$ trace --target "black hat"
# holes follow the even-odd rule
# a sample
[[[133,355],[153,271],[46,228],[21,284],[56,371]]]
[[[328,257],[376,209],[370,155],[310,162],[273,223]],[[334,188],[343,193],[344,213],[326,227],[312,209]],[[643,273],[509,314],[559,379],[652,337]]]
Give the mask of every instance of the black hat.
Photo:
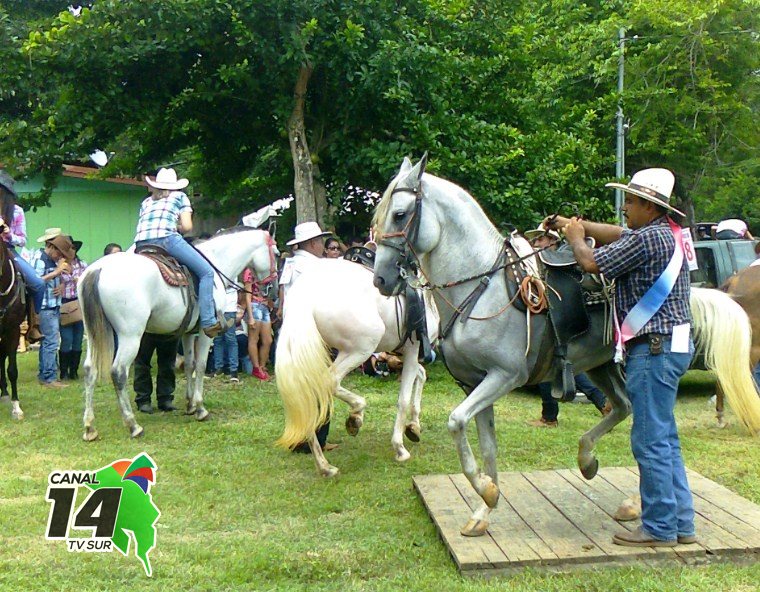
[[[74,240],[72,236],[69,235],[69,239],[70,239],[73,245],[74,250],[77,252],[79,251],[83,244],[83,242],[81,241]]]

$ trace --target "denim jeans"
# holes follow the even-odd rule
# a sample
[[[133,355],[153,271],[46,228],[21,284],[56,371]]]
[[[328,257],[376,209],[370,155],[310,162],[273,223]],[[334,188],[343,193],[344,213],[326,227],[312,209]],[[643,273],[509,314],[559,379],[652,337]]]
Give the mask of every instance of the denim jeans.
[[[71,351],[82,351],[82,345],[84,330],[83,321],[79,321],[65,326],[60,326],[60,336],[61,340],[60,345],[60,351],[64,353]]]
[[[144,244],[154,244],[163,248],[181,263],[187,266],[198,279],[198,295],[200,314],[200,323],[202,328],[210,327],[217,322],[215,305],[213,297],[214,277],[214,271],[210,264],[204,259],[198,251],[189,244],[178,234],[172,234],[168,236],[136,242],[138,247]]]
[[[754,379],[756,384],[760,389],[760,363],[758,363],[755,367],[753,373]]]
[[[59,325],[60,317],[59,308],[48,308],[40,310],[39,317],[40,329],[44,336],[40,344],[39,355],[39,368],[38,379],[42,382],[48,383],[55,381],[58,377],[58,366],[57,355],[60,343]]]
[[[37,274],[33,266],[24,259],[14,250],[16,254],[15,260],[23,276],[29,290],[33,296],[35,311],[39,313],[40,311],[45,292],[45,283]]]
[[[246,334],[236,334],[236,336],[238,347],[238,367],[244,374],[250,375],[253,370],[252,362],[248,354],[247,345],[248,347],[248,338]]]
[[[632,405],[633,421],[631,432],[631,445],[633,454],[639,466],[642,507],[642,527],[649,535],[661,540],[674,540],[679,536],[694,535],[694,515],[693,502],[684,467],[674,413],[679,380],[687,370],[693,356],[693,343],[689,347],[689,353],[672,353],[670,340],[665,340],[661,355],[650,355],[648,343],[638,344],[629,349],[626,361],[626,393]]]
[[[214,338],[214,367],[216,371],[221,371],[222,367],[227,367],[230,373],[236,373],[238,369],[238,344],[234,325]],[[231,312],[224,313],[225,319],[235,319],[237,313]]]

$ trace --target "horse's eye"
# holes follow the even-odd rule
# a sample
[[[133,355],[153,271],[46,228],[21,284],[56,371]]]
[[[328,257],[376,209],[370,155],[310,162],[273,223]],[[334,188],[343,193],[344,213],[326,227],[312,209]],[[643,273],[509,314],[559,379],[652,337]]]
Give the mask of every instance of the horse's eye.
[[[402,211],[398,211],[393,213],[393,219],[395,222],[399,222],[405,218],[406,213]]]

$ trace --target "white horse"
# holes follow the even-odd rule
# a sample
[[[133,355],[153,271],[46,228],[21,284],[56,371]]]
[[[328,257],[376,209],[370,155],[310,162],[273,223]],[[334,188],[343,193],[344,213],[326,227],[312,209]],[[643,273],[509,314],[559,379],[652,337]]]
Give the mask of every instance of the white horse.
[[[127,252],[109,255],[89,266],[79,281],[78,294],[89,344],[84,365],[85,383],[84,439],[90,442],[99,436],[94,426],[93,392],[98,376],[111,375],[117,394],[123,420],[133,438],[143,435],[143,428],[138,424],[132,411],[127,388],[128,372],[137,354],[143,333],[172,334],[180,330],[187,311],[186,290],[167,285],[156,264],[144,256]],[[252,267],[258,278],[276,289],[276,259],[278,251],[268,232],[241,226],[221,232],[197,247],[227,278],[235,279],[247,267]],[[199,422],[210,415],[203,405],[203,382],[206,362],[212,339],[196,330],[182,335],[185,362],[187,413],[194,414]],[[222,317],[225,284],[216,273],[214,293],[218,316]],[[198,303],[190,313],[187,331],[193,331],[198,321]],[[118,339],[118,347],[114,358],[114,333]],[[197,349],[193,346],[197,335]]]
[[[419,342],[413,338],[405,341],[405,300],[403,296],[389,298],[382,296],[374,286],[372,272],[359,264],[340,259],[320,259],[299,277],[286,296],[284,320],[278,338],[276,353],[276,369],[277,385],[285,407],[286,425],[278,444],[288,449],[307,440],[313,453],[318,472],[327,477],[338,474],[338,469],[327,462],[314,432],[331,415],[333,395],[347,403],[351,409],[345,425],[349,434],[356,435],[363,423],[365,399],[340,385],[344,377],[376,352],[402,350],[404,359],[392,443],[398,461],[404,461],[411,457],[403,442],[404,432],[412,441],[418,441],[420,432],[419,411],[421,394],[427,374],[418,361]],[[431,342],[437,337],[438,315],[431,300],[425,305],[428,330]],[[330,361],[330,347],[338,351],[335,361]]]
[[[466,191],[452,183],[424,172],[425,157],[416,166],[406,158],[377,208],[375,220],[379,238],[374,275],[381,294],[397,294],[418,266],[438,304],[442,323],[448,327],[452,318],[466,321],[451,324],[452,330],[442,336],[439,346],[449,370],[467,392],[467,397],[451,414],[447,425],[455,443],[463,471],[483,502],[460,532],[468,536],[480,536],[487,530],[489,513],[499,499],[493,405],[497,400],[519,386],[541,382],[553,378],[541,354],[546,315],[531,315],[531,334],[526,329],[526,314],[508,304],[510,290],[514,291],[514,279],[503,272],[505,242],[475,200]],[[727,296],[693,290],[691,299],[701,304],[693,307],[697,347],[712,343],[707,365],[713,365],[723,386],[738,389],[735,398],[747,403],[733,408],[739,413],[758,402],[749,367],[750,328],[746,313]],[[613,344],[605,338],[607,324],[604,311],[597,307],[589,310],[589,329],[569,343],[568,356],[576,371],[586,371],[607,396],[614,410],[579,439],[578,465],[585,478],[593,478],[599,466],[593,450],[597,441],[631,412],[619,367],[613,361]],[[475,417],[484,468],[480,467],[467,438],[467,425]],[[731,358],[711,354],[735,343]],[[485,277],[489,278],[478,298],[476,290]],[[753,425],[754,420],[743,418],[744,425]]]

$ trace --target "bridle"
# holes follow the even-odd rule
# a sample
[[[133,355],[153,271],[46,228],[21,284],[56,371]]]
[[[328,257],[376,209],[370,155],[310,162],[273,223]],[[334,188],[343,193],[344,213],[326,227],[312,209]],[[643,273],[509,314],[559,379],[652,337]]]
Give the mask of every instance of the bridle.
[[[418,236],[420,227],[422,202],[421,181],[418,180],[416,186],[409,188],[394,187],[391,192],[391,196],[401,192],[413,193],[415,197],[415,203],[414,210],[403,229],[399,232],[387,233],[382,234],[377,240],[378,244],[394,249],[399,253],[395,264],[403,281],[407,283],[410,271],[414,277],[421,269],[419,257],[415,251],[413,245]],[[390,238],[401,238],[400,244],[386,240]]]

